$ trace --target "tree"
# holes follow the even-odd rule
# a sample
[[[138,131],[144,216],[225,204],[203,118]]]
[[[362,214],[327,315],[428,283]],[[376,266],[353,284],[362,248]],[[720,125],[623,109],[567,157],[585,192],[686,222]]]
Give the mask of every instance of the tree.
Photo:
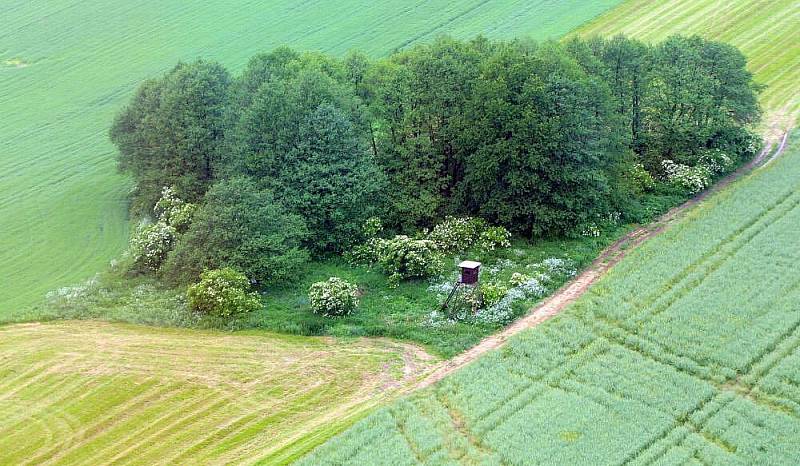
[[[653,69],[650,84],[645,95],[644,118],[648,129],[647,143],[653,159],[650,165],[669,159],[689,165],[695,165],[700,154],[706,149],[725,145],[726,140],[739,139],[739,135],[760,117],[756,94],[758,88],[752,82],[752,76],[746,69],[746,59],[735,47],[705,40],[697,36],[688,38],[674,35],[655,47],[652,54]]]
[[[309,257],[307,251],[300,246],[308,234],[301,216],[290,213],[277,201],[271,192],[259,189],[255,182],[247,178],[238,177],[216,183],[207,194],[188,231],[183,235],[163,266],[162,272],[169,282],[184,284],[194,282],[203,270],[231,267],[265,285],[289,280]]]
[[[282,169],[271,176],[262,180],[264,185],[281,196],[289,210],[305,218],[309,233],[306,243],[308,248],[317,255],[327,252],[342,252],[360,238],[361,227],[368,218],[375,214],[378,196],[385,185],[382,174],[378,169],[362,138],[358,137],[355,127],[341,110],[329,104],[323,104],[308,116],[299,128],[297,145],[285,155]]]
[[[320,105],[326,104],[335,105],[350,116],[354,110],[353,97],[346,84],[339,83],[321,70],[313,67],[299,69],[287,78],[269,81],[262,85],[251,99],[250,105],[239,109],[240,117],[227,135],[228,142],[235,167],[231,172],[242,173],[261,179],[277,176],[286,165],[288,154],[301,144],[301,127],[304,122]],[[358,122],[359,118],[349,118]]]
[[[586,41],[574,39],[567,43],[567,49],[582,65],[587,72],[602,79],[607,83],[613,98],[615,111],[623,120],[623,127],[627,129],[625,139],[629,148],[641,156],[645,149],[643,121],[642,117],[644,94],[649,84],[651,69],[651,61],[650,48],[641,42],[622,35],[618,35],[610,39],[592,38]],[[588,66],[584,63],[591,60],[585,54],[591,54],[602,66]]]
[[[136,185],[133,200],[133,209],[140,213],[149,212],[159,197],[163,186],[173,186],[182,198],[190,202],[198,201],[215,179],[214,164],[223,135],[222,117],[230,76],[222,66],[214,62],[199,60],[192,63],[180,63],[160,79],[147,81],[142,84],[131,102],[116,118],[110,132],[111,140],[119,147],[119,168],[133,175]]]
[[[460,133],[469,118],[466,107],[470,99],[486,44],[485,38],[463,43],[449,38],[442,38],[429,45],[421,45],[394,55],[386,62],[373,68],[367,78],[372,87],[370,107],[375,118],[376,151],[378,159],[390,182],[388,197],[390,207],[386,221],[392,226],[406,228],[432,225],[435,220],[448,213],[458,213],[458,208],[448,202],[464,173],[463,159],[465,151],[459,142]]]
[[[606,88],[589,76],[558,45],[550,43],[535,48],[522,44],[513,44],[499,48],[484,66],[479,89],[468,114],[475,116],[471,124],[477,147],[467,158],[463,192],[468,208],[488,220],[505,225],[510,229],[528,235],[561,234],[574,232],[585,223],[608,210],[608,172],[617,162],[614,144],[607,137],[611,99]]]

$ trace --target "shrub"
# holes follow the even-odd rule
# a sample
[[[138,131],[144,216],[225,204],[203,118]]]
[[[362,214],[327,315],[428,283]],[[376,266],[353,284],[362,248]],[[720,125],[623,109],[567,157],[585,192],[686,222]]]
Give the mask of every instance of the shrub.
[[[249,291],[250,285],[249,281],[245,275],[231,268],[203,271],[200,282],[189,286],[187,292],[188,305],[191,309],[203,314],[219,317],[228,317],[238,314],[254,311],[261,307],[261,303],[257,294]]]
[[[158,219],[173,227],[179,233],[183,233],[187,231],[191,222],[197,205],[185,202],[177,196],[173,188],[165,186],[162,190],[162,196],[157,202],[154,208],[154,212]]]
[[[677,163],[671,160],[663,160],[662,167],[666,175],[667,181],[672,184],[680,187],[693,194],[701,191],[710,185],[711,181],[711,172],[707,167],[700,165],[694,167]]]
[[[129,253],[135,267],[144,270],[157,271],[166,258],[168,253],[172,250],[177,234],[175,228],[162,221],[155,222],[157,223],[146,225],[140,225],[131,237],[129,249]]]
[[[196,204],[186,203],[175,209],[170,213],[169,224],[174,227],[177,232],[181,234],[185,233],[189,228],[194,217],[194,215],[197,210]]]
[[[511,234],[507,229],[501,226],[497,226],[495,227],[489,227],[480,233],[478,244],[481,250],[488,252],[493,251],[499,248],[507,248],[511,246]]]
[[[527,282],[533,278],[528,275],[517,272],[514,272],[510,278],[509,282],[512,287],[517,287]]]
[[[369,217],[364,223],[362,227],[362,233],[366,239],[372,239],[377,237],[379,233],[383,230],[383,225],[381,219],[378,217]]]
[[[489,282],[481,285],[481,290],[483,298],[483,306],[486,307],[495,305],[504,297],[509,290],[507,286],[499,282]]]
[[[705,151],[700,155],[699,160],[701,165],[709,170],[710,174],[719,175],[729,172],[735,165],[735,161],[726,153],[719,149],[711,149]]]
[[[379,261],[384,240],[376,236],[384,229],[381,220],[377,217],[372,217],[366,220],[362,228],[362,234],[365,241],[361,244],[352,247],[350,251],[345,252],[344,257],[351,265],[371,265]]]
[[[254,182],[246,178],[236,178],[216,183],[207,194],[204,203],[197,213],[187,232],[180,240],[162,268],[166,278],[173,283],[188,283],[203,270],[229,267],[233,267],[260,282],[276,282],[289,280],[301,265],[308,260],[308,253],[300,246],[306,231],[302,218],[288,212],[275,198],[271,192],[258,189]]]
[[[637,162],[632,165],[628,176],[633,183],[635,191],[638,193],[652,191],[655,187],[655,181],[650,173],[644,168],[643,164]]]
[[[404,235],[399,235],[389,240],[382,240],[379,263],[388,275],[392,284],[396,285],[400,280],[415,277],[423,278],[434,275],[442,269],[442,258],[432,240],[414,240]]]
[[[326,316],[340,316],[347,315],[353,312],[358,305],[358,293],[357,286],[342,279],[337,277],[330,277],[327,281],[315,282],[309,289],[309,300],[313,313],[320,314]]]
[[[445,220],[435,226],[432,231],[428,234],[428,239],[434,242],[439,250],[445,253],[453,253],[463,251],[474,245],[479,239],[485,228],[485,223],[482,219],[469,217],[463,217],[459,218],[448,216]]]

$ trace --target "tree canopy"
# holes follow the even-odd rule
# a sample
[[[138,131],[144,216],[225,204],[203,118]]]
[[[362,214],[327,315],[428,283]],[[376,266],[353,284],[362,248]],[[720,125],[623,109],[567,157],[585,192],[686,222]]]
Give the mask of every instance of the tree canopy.
[[[394,233],[409,233],[432,226],[448,215],[477,216],[528,237],[578,234],[602,217],[631,215],[644,187],[678,173],[718,173],[702,166],[712,159],[739,163],[753,151],[752,125],[759,120],[758,91],[741,53],[731,46],[697,37],[673,37],[653,46],[620,36],[557,42],[457,40],[445,37],[373,60],[355,51],[340,59],[318,53],[302,53],[283,47],[253,57],[240,75],[232,78],[220,64],[204,61],[178,65],[162,77],[145,82],[114,123],[110,136],[119,149],[119,166],[135,178],[134,207],[141,212],[150,210],[165,186],[171,187],[184,199],[200,206],[195,220],[167,263],[169,269],[196,272],[207,266],[239,265],[261,279],[273,279],[259,256],[302,258],[341,252],[359,238],[359,226],[376,212]],[[187,248],[209,249],[217,248],[190,258]]]

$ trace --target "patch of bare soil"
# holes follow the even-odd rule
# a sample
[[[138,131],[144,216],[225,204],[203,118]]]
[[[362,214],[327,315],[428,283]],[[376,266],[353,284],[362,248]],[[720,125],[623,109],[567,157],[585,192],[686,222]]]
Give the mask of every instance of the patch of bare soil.
[[[538,325],[561,312],[625,256],[628,252],[666,229],[690,209],[713,193],[717,192],[744,175],[778,158],[785,148],[789,133],[787,131],[780,140],[777,150],[772,151],[774,144],[770,142],[754,159],[717,183],[712,187],[679,206],[673,208],[652,223],[633,230],[606,248],[588,268],[544,301],[534,308],[528,314],[501,331],[485,338],[477,345],[469,350],[441,363],[428,375],[409,390],[420,389],[430,386],[484,354],[501,346],[512,336]]]

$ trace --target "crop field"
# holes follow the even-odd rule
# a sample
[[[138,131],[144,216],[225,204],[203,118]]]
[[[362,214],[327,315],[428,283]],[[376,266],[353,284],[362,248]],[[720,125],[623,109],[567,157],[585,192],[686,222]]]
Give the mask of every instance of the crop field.
[[[326,339],[282,336],[268,333],[233,334],[171,330],[103,323],[65,322],[53,324],[31,324],[0,327],[0,464],[154,464],[158,463],[193,464],[268,461],[286,461],[318,443],[433,361],[411,348],[383,340],[337,342]]]
[[[487,2],[479,0],[447,1],[359,0],[298,2],[287,0],[266,2],[242,2],[229,0],[165,2],[150,0],[136,2],[105,0],[0,0],[3,27],[0,31],[0,121],[0,263],[0,314],[10,314],[39,300],[46,291],[88,279],[123,249],[127,238],[125,195],[131,185],[114,171],[114,150],[106,135],[114,115],[142,80],[157,75],[178,61],[203,57],[215,59],[236,70],[252,55],[281,44],[340,53],[355,47],[376,56],[445,33],[464,38],[481,33],[491,37],[532,36],[538,38],[558,37],[616,4],[621,0],[572,0],[563,2],[510,0]]]
[[[795,0],[744,0],[721,2],[709,0],[668,0],[657,2],[646,0],[628,0],[612,10],[579,28],[577,33],[586,36],[597,34],[608,35],[623,33],[643,40],[657,41],[673,34],[698,34],[735,45],[748,57],[749,67],[758,82],[767,86],[760,99],[768,113],[768,123],[784,129],[792,125],[800,113],[800,93],[797,86],[800,81],[800,42],[797,37],[797,32],[800,27],[800,4]]]
[[[705,201],[660,235],[636,249],[563,314],[513,338],[507,344],[428,389],[373,413],[305,458],[305,464],[534,464],[795,464],[800,455],[800,252],[797,246],[797,227],[800,223],[800,143],[795,141],[783,157]]]

